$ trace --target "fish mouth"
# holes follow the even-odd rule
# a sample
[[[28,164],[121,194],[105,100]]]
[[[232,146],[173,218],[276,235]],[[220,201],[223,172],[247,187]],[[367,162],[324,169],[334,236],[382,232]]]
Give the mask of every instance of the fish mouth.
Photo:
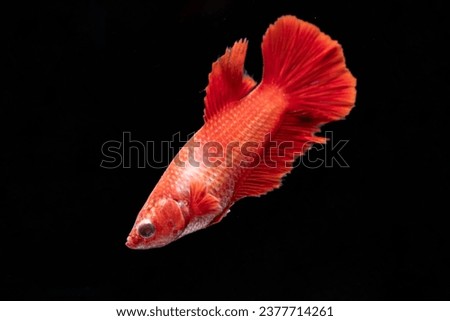
[[[166,245],[171,242],[160,242],[149,244],[144,243],[146,242],[137,242],[135,238],[132,237],[134,236],[128,236],[125,244],[129,249],[138,250],[144,250],[158,248],[164,247]]]
[[[128,236],[127,239],[127,240],[125,244],[128,248],[133,249],[138,249],[138,247],[135,241],[133,240],[132,236]]]
[[[125,244],[129,249],[138,250],[143,250],[147,249],[152,248],[150,245],[150,247],[144,243],[138,242],[137,243],[136,239],[131,236],[128,236]]]

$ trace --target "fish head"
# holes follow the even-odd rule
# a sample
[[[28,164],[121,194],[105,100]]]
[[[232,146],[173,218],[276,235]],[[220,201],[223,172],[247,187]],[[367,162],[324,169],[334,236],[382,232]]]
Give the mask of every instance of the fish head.
[[[185,215],[182,214],[186,210],[182,202],[169,198],[160,199],[152,205],[146,206],[141,210],[131,231],[127,239],[126,246],[132,249],[146,249],[162,247],[178,239],[182,234],[186,226]]]

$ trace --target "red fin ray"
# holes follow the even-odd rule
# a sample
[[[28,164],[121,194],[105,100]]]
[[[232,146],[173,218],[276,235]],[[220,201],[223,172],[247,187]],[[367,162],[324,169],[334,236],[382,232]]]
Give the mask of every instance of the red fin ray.
[[[288,103],[285,113],[280,121],[279,126],[272,134],[271,140],[281,149],[264,148],[260,164],[248,171],[245,177],[237,184],[233,201],[248,196],[257,196],[265,194],[281,185],[282,177],[292,170],[292,164],[298,156],[302,155],[315,143],[324,143],[327,139],[315,136],[323,124],[344,118],[350,111],[354,104],[356,93],[356,81],[346,67],[342,49],[340,45],[322,32],[315,26],[291,16],[283,16],[270,26],[264,37],[262,46],[264,65],[263,79],[261,85],[261,91],[266,86],[275,86],[282,90]]]
[[[316,113],[327,121],[342,119],[349,113],[354,104],[356,92],[356,80],[346,67],[342,48],[337,42],[323,33],[315,26],[291,16],[285,16],[280,18],[272,25],[268,29],[264,36],[262,45],[264,68],[262,84],[274,84],[282,89],[287,96],[290,102],[288,110],[293,112],[308,111],[312,117]]]
[[[207,187],[201,182],[193,181],[190,186],[190,197],[189,206],[193,214],[196,215],[219,214],[222,210],[222,206],[221,208],[220,202],[217,198],[209,193]]]
[[[247,47],[247,40],[240,40],[235,43],[231,49],[227,49],[224,55],[219,58],[212,66],[212,70],[209,76],[209,82],[206,90],[204,119],[206,121],[230,103],[237,101],[245,96],[255,87],[256,83],[252,78],[244,73],[244,63]]]

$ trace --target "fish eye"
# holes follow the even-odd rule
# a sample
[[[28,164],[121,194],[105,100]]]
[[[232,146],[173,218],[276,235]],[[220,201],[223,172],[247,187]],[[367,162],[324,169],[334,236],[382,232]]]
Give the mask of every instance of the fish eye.
[[[155,228],[153,224],[149,222],[146,222],[139,225],[138,230],[139,235],[144,238],[148,238],[152,236],[155,232]]]

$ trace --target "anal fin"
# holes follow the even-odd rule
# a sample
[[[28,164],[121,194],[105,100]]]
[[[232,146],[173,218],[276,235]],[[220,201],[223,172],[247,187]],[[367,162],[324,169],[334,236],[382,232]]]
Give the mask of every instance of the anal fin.
[[[262,152],[260,162],[253,168],[249,168],[246,175],[244,176],[236,187],[235,194],[232,201],[248,196],[259,196],[267,193],[281,186],[282,178],[292,170],[294,161],[300,156],[304,154],[315,143],[326,143],[326,138],[315,136],[314,133],[320,130],[321,119],[316,114],[313,120],[304,113],[286,113],[280,126],[270,139],[270,145],[266,142]]]

